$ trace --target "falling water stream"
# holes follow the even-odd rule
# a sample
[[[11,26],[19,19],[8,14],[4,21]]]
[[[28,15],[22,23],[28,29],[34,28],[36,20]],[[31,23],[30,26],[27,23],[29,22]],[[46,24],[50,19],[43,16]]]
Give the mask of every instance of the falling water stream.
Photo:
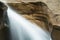
[[[11,34],[11,40],[51,40],[50,34],[39,27],[35,24],[30,22],[30,21],[23,17],[19,14],[13,10],[9,7],[8,8],[7,12],[9,13],[7,13],[9,21],[10,28]]]

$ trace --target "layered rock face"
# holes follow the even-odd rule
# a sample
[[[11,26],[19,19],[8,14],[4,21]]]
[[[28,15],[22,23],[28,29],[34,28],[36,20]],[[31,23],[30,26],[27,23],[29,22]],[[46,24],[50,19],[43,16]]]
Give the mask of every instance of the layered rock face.
[[[12,3],[8,4],[13,8],[17,10],[16,11],[22,15],[24,17],[29,20],[33,23],[35,23],[39,26],[45,30],[49,30],[49,25],[50,27],[49,23],[50,25],[50,14],[49,16],[50,11],[47,10],[50,10],[46,4],[42,2],[31,2],[27,3],[21,2],[23,3],[14,3],[10,4]]]
[[[59,25],[60,26],[60,0],[0,0],[4,2],[7,2],[7,3],[20,3],[20,2],[26,2],[27,3],[27,2],[38,2],[39,1],[46,3],[47,5],[51,10],[53,12],[53,14],[52,13],[50,13],[51,14],[51,18],[53,18],[51,19],[52,20],[53,25]],[[54,17],[55,15],[59,15],[59,16]],[[52,19],[54,19],[52,20]],[[57,19],[57,20],[56,20]],[[53,21],[54,20],[54,21]]]

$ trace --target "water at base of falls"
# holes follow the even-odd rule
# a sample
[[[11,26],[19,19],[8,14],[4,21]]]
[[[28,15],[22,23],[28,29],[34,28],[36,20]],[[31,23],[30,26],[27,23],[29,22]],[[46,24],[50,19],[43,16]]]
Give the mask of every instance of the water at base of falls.
[[[11,34],[11,40],[51,40],[50,34],[47,32],[43,30],[35,24],[33,24],[20,15],[18,14],[16,13],[18,12],[13,11],[9,6],[8,8],[8,12],[7,16],[8,14],[10,28]]]

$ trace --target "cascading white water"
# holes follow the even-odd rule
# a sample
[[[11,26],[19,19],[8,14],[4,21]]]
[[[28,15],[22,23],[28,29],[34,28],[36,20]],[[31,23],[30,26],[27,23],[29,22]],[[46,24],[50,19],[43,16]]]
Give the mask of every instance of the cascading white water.
[[[12,39],[10,40],[51,40],[50,34],[47,32],[43,30],[35,24],[30,22],[20,15],[16,13],[18,12],[13,11],[9,6],[7,12],[9,13],[7,14],[9,19],[10,31],[11,31]]]

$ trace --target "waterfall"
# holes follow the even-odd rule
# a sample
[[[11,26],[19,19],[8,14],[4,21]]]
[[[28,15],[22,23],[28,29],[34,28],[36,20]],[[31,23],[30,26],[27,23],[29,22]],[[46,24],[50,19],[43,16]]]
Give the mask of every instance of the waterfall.
[[[37,27],[39,26],[35,24],[30,22],[30,21],[23,17],[19,14],[13,10],[9,7],[8,8],[7,12],[9,13],[7,13],[9,21],[9,25],[11,34],[11,40],[51,40],[50,34],[39,27]]]

